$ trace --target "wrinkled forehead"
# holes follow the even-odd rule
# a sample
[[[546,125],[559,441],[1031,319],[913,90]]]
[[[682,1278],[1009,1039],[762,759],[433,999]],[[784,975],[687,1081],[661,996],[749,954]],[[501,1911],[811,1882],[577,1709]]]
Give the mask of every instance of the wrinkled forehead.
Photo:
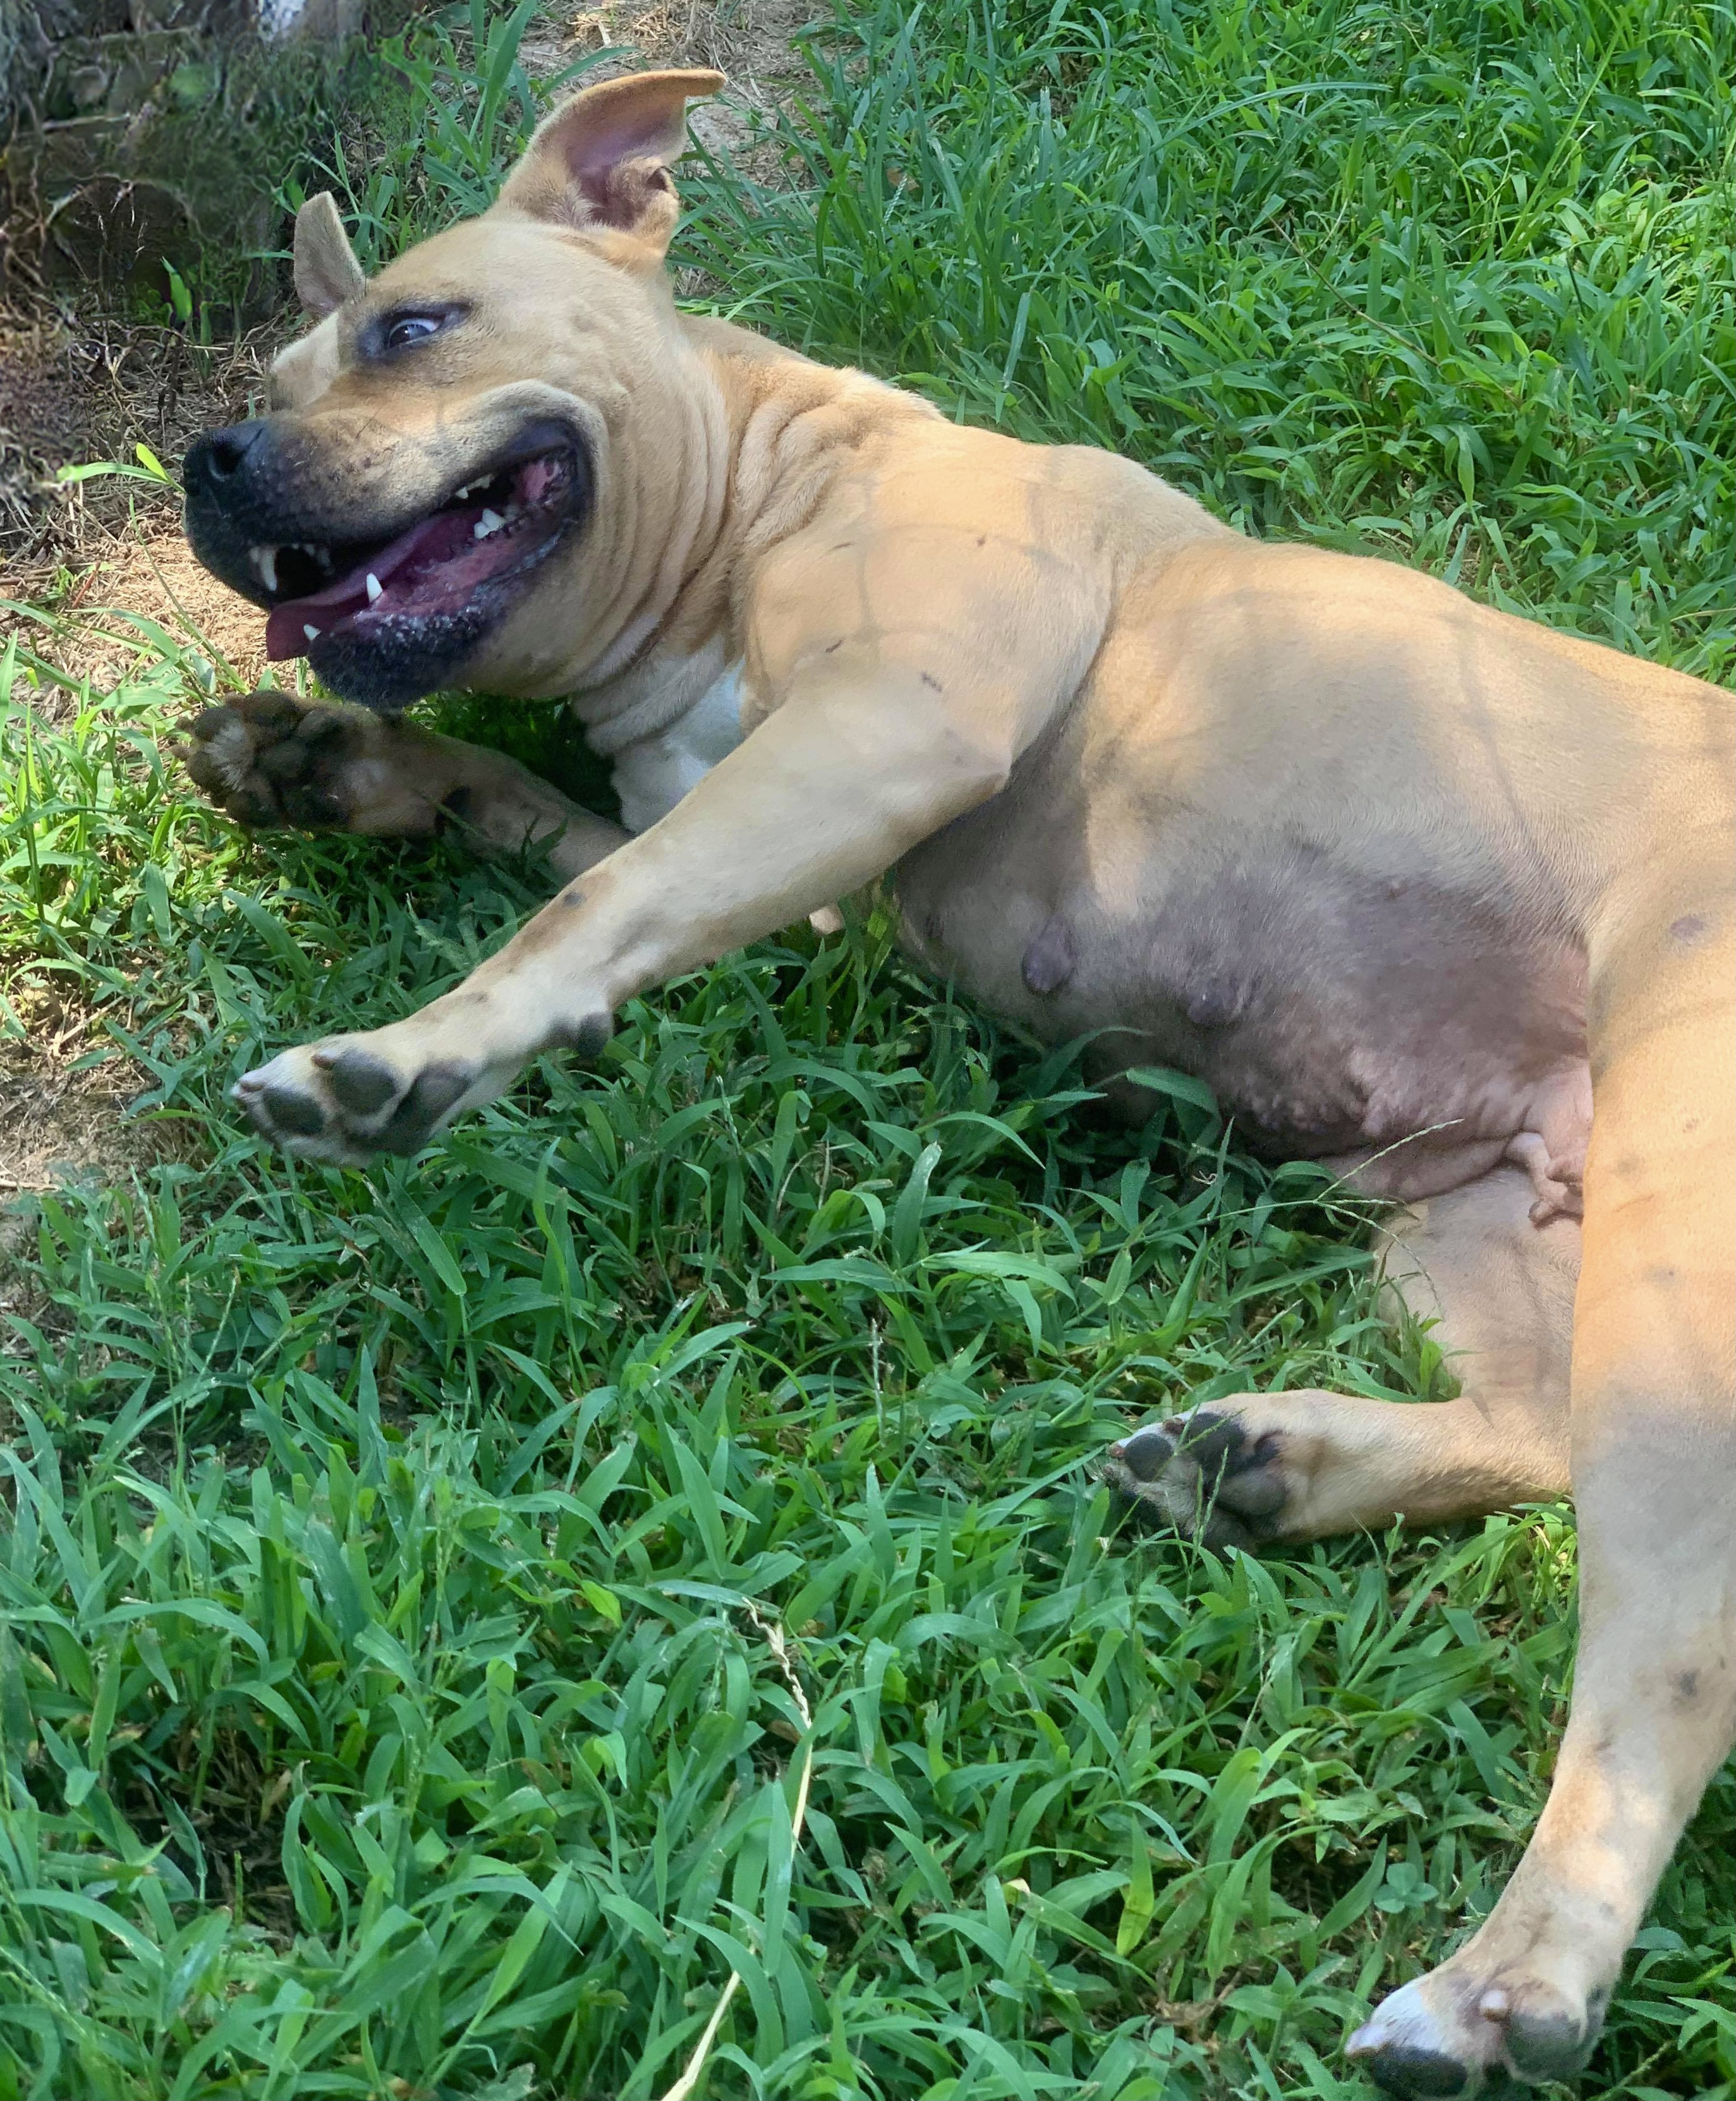
[[[303,409],[321,397],[354,362],[356,344],[370,326],[396,314],[461,308],[472,330],[503,349],[513,337],[545,331],[559,319],[569,326],[581,314],[587,325],[579,334],[609,333],[609,323],[636,316],[644,304],[644,289],[604,259],[582,237],[498,210],[429,237],[396,258],[369,281],[365,290],[279,353],[270,370],[270,405],[274,409]]]

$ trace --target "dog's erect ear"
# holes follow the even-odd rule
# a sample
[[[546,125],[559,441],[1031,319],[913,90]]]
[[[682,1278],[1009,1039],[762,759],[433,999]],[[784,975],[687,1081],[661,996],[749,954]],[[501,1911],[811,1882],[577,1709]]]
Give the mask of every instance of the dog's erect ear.
[[[662,256],[674,231],[679,207],[668,170],[685,149],[687,101],[714,94],[724,84],[723,75],[709,70],[659,71],[623,77],[581,92],[543,122],[503,188],[501,204],[529,216],[580,230],[627,235],[655,257]]]
[[[364,290],[366,278],[348,239],[333,196],[327,191],[308,198],[297,212],[293,242],[294,285],[304,311],[313,321],[321,321],[351,297]]]

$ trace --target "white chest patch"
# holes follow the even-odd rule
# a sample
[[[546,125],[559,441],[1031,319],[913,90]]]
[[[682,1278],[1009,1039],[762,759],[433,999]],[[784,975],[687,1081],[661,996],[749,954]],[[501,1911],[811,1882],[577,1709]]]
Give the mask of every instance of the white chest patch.
[[[625,746],[614,754],[612,778],[621,805],[621,822],[630,833],[640,833],[666,815],[711,769],[742,742],[742,666],[738,662],[728,667],[684,714],[654,735]]]

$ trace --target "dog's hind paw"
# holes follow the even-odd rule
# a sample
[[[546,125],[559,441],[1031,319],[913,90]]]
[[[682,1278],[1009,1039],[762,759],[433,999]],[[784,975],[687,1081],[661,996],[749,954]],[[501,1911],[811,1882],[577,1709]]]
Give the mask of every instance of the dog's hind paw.
[[[291,694],[261,688],[203,711],[188,727],[191,741],[179,754],[190,776],[232,820],[250,829],[288,827],[308,829],[344,829],[353,814],[344,780],[374,725],[356,710],[304,702]]]
[[[418,1151],[455,1115],[492,1097],[512,1076],[484,1065],[436,1059],[413,1064],[383,1054],[369,1037],[348,1036],[290,1050],[241,1077],[232,1093],[257,1130],[292,1155],[334,1165],[359,1165],[379,1152],[406,1156]]]
[[[1393,1993],[1348,2042],[1347,2052],[1384,2091],[1414,2101],[1466,2101],[1480,2092],[1510,2087],[1510,2081],[1539,2084],[1571,2081],[1583,2070],[1597,2044],[1608,1992],[1583,1993],[1520,1964],[1510,1971],[1484,1971],[1474,1957],[1475,1942],[1447,1964]]]
[[[1173,1418],[1144,1426],[1108,1449],[1103,1475],[1117,1494],[1149,1521],[1216,1548],[1232,1545],[1248,1549],[1276,1534],[1286,1498],[1279,1431],[1269,1431],[1251,1436],[1233,1414],[1204,1407],[1189,1418]]]

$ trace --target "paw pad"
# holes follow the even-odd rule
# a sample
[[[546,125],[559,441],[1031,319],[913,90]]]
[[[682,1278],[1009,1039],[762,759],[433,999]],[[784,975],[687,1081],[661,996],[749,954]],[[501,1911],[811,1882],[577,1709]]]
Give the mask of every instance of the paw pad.
[[[1171,1418],[1142,1426],[1109,1448],[1102,1471],[1113,1488],[1136,1511],[1152,1521],[1216,1548],[1230,1546],[1248,1548],[1273,1533],[1287,1496],[1276,1432],[1251,1439],[1234,1415],[1202,1409],[1190,1418]]]
[[[406,1081],[388,1060],[358,1042],[339,1042],[290,1051],[237,1081],[232,1095],[260,1134],[295,1154],[335,1164],[358,1164],[376,1152],[409,1157],[429,1142],[443,1121],[476,1086],[481,1075],[476,1067],[431,1062]]]
[[[1479,2077],[1455,2058],[1423,2049],[1397,2047],[1381,2051],[1368,2065],[1371,2078],[1384,2091],[1402,2097],[1404,2101],[1429,2101],[1468,2094],[1481,2083]]]
[[[317,1050],[312,1055],[314,1065],[326,1073],[329,1085],[339,1108],[352,1115],[365,1117],[380,1113],[398,1094],[401,1082],[385,1063],[361,1050],[351,1049],[335,1053]]]
[[[203,711],[188,725],[191,741],[180,754],[189,776],[233,821],[250,829],[264,829],[290,825],[308,829],[341,827],[348,821],[350,810],[341,790],[343,770],[352,756],[358,725],[341,710],[301,703],[290,695],[264,688]]]

